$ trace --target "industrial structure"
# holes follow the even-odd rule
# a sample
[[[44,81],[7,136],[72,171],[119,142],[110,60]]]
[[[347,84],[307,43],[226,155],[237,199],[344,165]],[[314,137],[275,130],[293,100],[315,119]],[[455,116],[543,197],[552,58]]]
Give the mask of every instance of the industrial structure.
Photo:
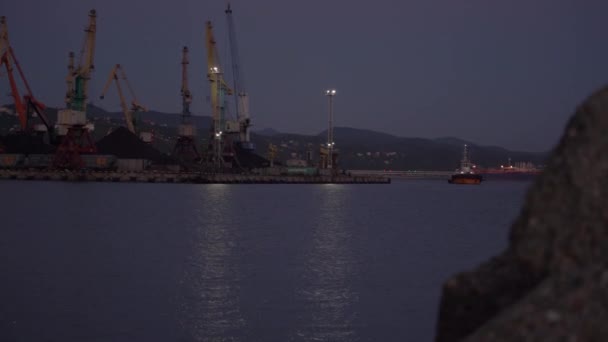
[[[136,135],[139,135],[142,140],[147,143],[153,142],[152,141],[153,136],[151,132],[143,131],[141,129],[139,113],[148,111],[146,107],[139,103],[131,86],[128,80],[125,72],[123,68],[120,64],[116,64],[112,69],[110,73],[107,81],[100,96],[100,99],[104,99],[106,93],[113,80],[116,87],[120,102],[121,107],[124,114],[127,127],[129,131]],[[131,96],[131,106],[129,107],[122,90],[121,81],[124,82],[128,89]]]
[[[235,104],[235,108],[237,115],[237,119],[239,126],[239,138],[238,142],[240,147],[246,150],[254,150],[254,146],[250,139],[250,129],[251,123],[249,109],[249,97],[245,85],[236,36],[236,31],[234,21],[232,15],[232,11],[230,3],[228,1],[227,8],[225,11],[227,19],[231,58],[232,62],[232,67],[233,85]]]
[[[46,106],[35,99],[29,84],[10,44],[8,33],[8,27],[6,18],[3,15],[0,19],[0,68],[4,66],[8,77],[11,94],[20,125],[21,134],[30,134],[38,132],[48,132],[51,142],[53,134],[53,127],[44,112]],[[14,68],[16,68],[20,78],[25,88],[25,93],[22,97],[17,84],[17,80],[14,74]],[[42,122],[42,124],[35,124],[32,119],[37,116]]]
[[[85,39],[77,67],[74,66],[74,53],[70,51],[67,78],[66,109],[58,111],[58,116],[56,130],[61,140],[52,165],[57,168],[76,169],[82,168],[84,164],[81,154],[96,152],[96,146],[89,132],[92,127],[88,127],[86,114],[89,82],[91,78],[91,74],[94,69],[94,60],[96,29],[96,11],[92,9],[89,13],[89,21],[85,31]]]
[[[0,67],[6,70],[17,117],[19,131],[0,137],[0,179],[81,180],[108,181],[261,183],[364,183],[386,181],[352,177],[337,171],[333,132],[333,98],[335,90],[327,90],[330,103],[328,141],[321,149],[321,168],[328,169],[322,171],[313,166],[312,145],[309,145],[305,160],[293,153],[286,163],[276,160],[280,153],[278,146],[270,144],[267,159],[254,153],[255,148],[250,135],[251,123],[248,92],[244,80],[238,47],[232,9],[229,2],[225,11],[227,20],[232,82],[230,86],[221,63],[211,21],[205,23],[206,45],[206,76],[209,83],[212,120],[208,134],[199,138],[190,109],[192,94],[188,83],[189,47],[183,47],[181,62],[181,89],[182,107],[173,154],[162,153],[153,146],[152,133],[144,131],[139,114],[148,111],[137,99],[122,65],[116,64],[111,71],[100,96],[103,100],[113,82],[116,88],[126,127],[113,127],[112,119],[108,117],[97,123],[100,127],[109,124],[108,133],[95,142],[92,135],[95,126],[87,120],[90,82],[94,66],[97,26],[97,12],[90,10],[85,30],[84,43],[78,55],[69,51],[65,108],[58,110],[55,125],[51,123],[45,113],[45,106],[35,98],[9,42],[6,18],[0,17]],[[234,101],[233,112],[229,109],[230,95]],[[18,76],[23,84],[24,91],[19,89]],[[206,146],[199,150],[197,146],[206,140]],[[34,149],[33,141],[40,141]],[[163,140],[170,141],[165,133]]]
[[[210,83],[210,88],[211,92],[210,99],[212,111],[212,124],[210,132],[211,134],[207,150],[207,161],[217,172],[233,166],[235,154],[234,145],[235,137],[235,133],[239,133],[239,126],[237,122],[228,120],[227,115],[227,96],[232,95],[233,91],[224,79],[213,31],[213,27],[210,21],[206,21],[206,28],[207,58],[207,77]]]
[[[192,122],[190,109],[190,105],[192,101],[192,94],[189,87],[188,78],[188,72],[187,68],[189,63],[188,47],[184,46],[182,52],[182,76],[181,89],[182,105],[181,122],[178,128],[178,135],[176,144],[173,151],[173,155],[187,168],[191,168],[194,163],[200,161],[200,155],[197,148],[195,140],[196,136],[196,129]]]
[[[335,147],[334,135],[333,126],[333,99],[337,92],[335,89],[329,89],[325,91],[325,95],[327,96],[329,101],[328,122],[327,139],[327,143],[320,146],[320,163],[319,167],[323,169],[337,170],[337,159],[338,151]]]

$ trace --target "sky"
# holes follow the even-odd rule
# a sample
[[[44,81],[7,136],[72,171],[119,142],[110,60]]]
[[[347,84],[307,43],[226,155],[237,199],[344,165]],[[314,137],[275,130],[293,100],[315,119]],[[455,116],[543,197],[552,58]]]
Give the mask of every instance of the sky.
[[[381,131],[401,136],[431,138],[453,136],[484,144],[530,151],[546,151],[555,145],[569,118],[580,103],[608,80],[608,0],[386,0],[364,1],[328,0],[287,1],[275,0],[232,0],[245,85],[250,95],[253,129],[273,128],[283,132],[315,134],[327,128],[328,99],[323,95],[326,88],[338,89],[334,103],[335,125]],[[230,69],[225,12],[226,1],[174,0],[170,1],[90,0],[21,0],[0,2],[0,14],[7,17],[11,43],[37,98],[48,106],[63,106],[68,51],[80,51],[90,8],[98,10],[98,26],[94,73],[90,89],[92,103],[113,111],[121,109],[114,88],[102,102],[98,98],[114,63],[122,64],[140,102],[153,110],[180,113],[181,51],[184,44],[190,48],[190,85],[193,96],[192,112],[196,115],[210,115],[206,75],[205,21],[212,20],[224,68]],[[10,90],[5,76],[0,78],[0,91],[4,96]]]

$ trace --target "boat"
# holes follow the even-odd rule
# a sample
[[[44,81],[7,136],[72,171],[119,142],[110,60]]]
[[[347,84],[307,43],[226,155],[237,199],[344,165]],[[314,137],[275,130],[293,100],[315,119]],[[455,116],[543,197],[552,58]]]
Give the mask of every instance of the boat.
[[[461,161],[461,165],[459,169],[448,179],[448,183],[453,184],[480,184],[483,179],[482,175],[478,174],[473,171],[474,167],[469,160],[467,144],[464,145],[463,157]]]

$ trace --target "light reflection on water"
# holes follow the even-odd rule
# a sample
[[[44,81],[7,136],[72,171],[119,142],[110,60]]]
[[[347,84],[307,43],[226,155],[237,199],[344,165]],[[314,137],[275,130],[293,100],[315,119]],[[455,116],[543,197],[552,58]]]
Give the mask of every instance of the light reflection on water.
[[[238,238],[238,229],[232,222],[232,207],[230,192],[231,188],[225,185],[213,185],[203,187],[201,204],[197,213],[198,227],[195,232],[193,244],[195,247],[191,254],[191,260],[186,269],[182,287],[183,297],[180,304],[182,308],[180,319],[183,333],[188,341],[211,341],[215,342],[232,341],[240,341],[241,330],[245,325],[240,306],[240,289],[238,260],[235,251],[236,242]]]
[[[199,341],[432,341],[434,334],[441,287],[447,276],[474,267],[506,247],[509,225],[520,209],[528,183],[518,182],[489,182],[479,187],[453,187],[442,181],[404,181],[380,186],[316,185],[307,186],[144,184],[75,184],[56,182],[10,182],[2,182],[3,191],[15,195],[0,197],[0,207],[4,208],[0,244],[0,341],[103,341],[109,340],[194,342]],[[65,208],[81,222],[87,225],[65,224]],[[123,203],[129,203],[131,210],[126,213]],[[31,216],[31,208],[42,208]]]
[[[355,307],[359,299],[358,294],[351,288],[352,278],[357,272],[355,256],[351,248],[353,237],[347,223],[344,209],[345,201],[349,200],[348,188],[340,186],[322,187],[320,199],[320,213],[317,224],[314,229],[308,252],[306,253],[305,270],[302,276],[302,286],[296,290],[298,298],[304,306],[303,314],[299,319],[296,333],[291,340],[302,341],[353,341],[357,340],[354,329],[354,322],[357,317]]]

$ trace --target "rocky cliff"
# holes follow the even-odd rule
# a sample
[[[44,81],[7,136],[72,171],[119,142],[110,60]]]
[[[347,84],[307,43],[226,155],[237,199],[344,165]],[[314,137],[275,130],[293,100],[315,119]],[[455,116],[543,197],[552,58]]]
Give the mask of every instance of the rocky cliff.
[[[436,336],[436,342],[469,341],[608,341],[608,244],[608,86],[594,94],[581,104],[567,126],[563,136],[549,158],[544,172],[530,189],[521,213],[511,228],[510,243],[506,251],[472,271],[456,275],[444,284]]]

